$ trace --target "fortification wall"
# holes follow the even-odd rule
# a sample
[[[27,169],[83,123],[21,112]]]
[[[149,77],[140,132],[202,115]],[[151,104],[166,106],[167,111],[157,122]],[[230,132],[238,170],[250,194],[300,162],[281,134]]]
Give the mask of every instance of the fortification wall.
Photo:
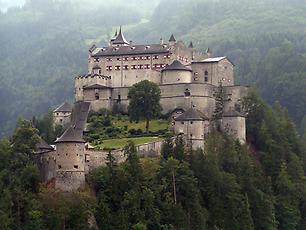
[[[76,191],[80,189],[84,189],[85,187],[85,172],[83,171],[70,171],[64,170],[66,171],[61,170],[57,170],[56,173],[55,187],[56,189],[60,189],[62,191],[69,192]]]
[[[243,145],[246,141],[246,125],[245,118],[243,117],[223,117],[222,120],[222,128],[227,134],[231,136],[235,139],[238,139]]]
[[[51,151],[47,152],[41,153],[40,154],[38,161],[38,165],[40,173],[40,176],[43,181],[48,181],[55,177],[56,173],[55,174],[56,160],[56,151]]]
[[[180,71],[172,70],[170,71],[163,71],[162,74],[162,84],[169,84],[186,83],[191,83],[192,81],[192,72],[188,71]]]
[[[236,108],[237,106],[241,104],[243,98],[247,96],[248,94],[248,87],[242,86],[231,86],[227,87],[224,87],[226,96],[226,102],[224,107],[225,111],[233,109],[235,109],[239,111],[239,108]]]
[[[86,150],[85,153],[85,157],[86,161],[85,170],[86,174],[92,170],[96,169],[97,168],[106,164],[106,159],[109,152],[110,151],[98,150]],[[153,142],[136,146],[137,153],[138,153],[140,157],[155,157],[160,155],[163,142],[164,141],[155,141],[157,142]],[[120,149],[116,150],[112,150],[111,152],[113,156],[117,161],[118,163],[122,163],[126,160],[126,156],[124,155],[124,151],[123,149]]]
[[[84,93],[83,88],[84,86],[88,86],[96,84],[102,85],[110,87],[112,86],[112,81],[110,76],[94,75],[88,75],[84,76],[80,76],[75,78],[75,100],[78,101],[83,101],[84,99]]]

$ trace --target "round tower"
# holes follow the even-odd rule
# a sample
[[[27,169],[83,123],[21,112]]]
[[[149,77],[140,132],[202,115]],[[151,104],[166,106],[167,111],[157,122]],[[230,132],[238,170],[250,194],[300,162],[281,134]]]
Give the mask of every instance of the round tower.
[[[69,127],[60,138],[55,141],[56,147],[56,166],[55,187],[63,191],[67,191],[69,192],[84,188],[85,184],[85,142],[73,127]]]
[[[163,85],[168,84],[188,83],[191,83],[192,81],[192,70],[188,68],[179,61],[178,60],[174,60],[173,63],[168,66],[161,71],[162,83]]]

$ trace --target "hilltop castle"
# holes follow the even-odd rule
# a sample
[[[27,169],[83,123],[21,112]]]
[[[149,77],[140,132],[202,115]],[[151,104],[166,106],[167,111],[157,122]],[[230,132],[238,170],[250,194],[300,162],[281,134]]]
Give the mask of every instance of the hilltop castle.
[[[209,49],[204,53],[194,49],[192,42],[187,46],[181,41],[177,41],[172,34],[168,42],[162,40],[157,44],[138,45],[126,40],[121,29],[110,42],[107,47],[99,48],[94,45],[89,49],[88,66],[88,73],[75,78],[75,104],[72,109],[66,102],[54,111],[55,123],[66,126],[69,122],[70,126],[65,132],[55,143],[56,149],[49,148],[45,143],[41,144],[41,170],[45,180],[55,179],[55,187],[65,191],[72,191],[83,187],[85,183],[85,174],[91,170],[103,164],[107,153],[102,151],[96,151],[85,148],[85,142],[82,137],[86,124],[88,111],[97,111],[102,108],[111,110],[115,108],[126,113],[129,102],[128,91],[131,86],[143,80],[148,80],[155,83],[160,87],[162,112],[169,115],[172,120],[170,129],[177,135],[183,135],[187,143],[194,148],[203,148],[206,135],[210,129],[212,115],[215,109],[216,99],[215,95],[221,84],[224,91],[224,112],[221,121],[221,128],[244,144],[246,137],[245,118],[240,112],[240,101],[247,93],[247,88],[234,85],[234,64],[226,57],[214,57]],[[137,147],[139,152],[146,155],[154,153],[159,154],[162,142],[155,142]],[[120,161],[124,160],[123,152],[118,150],[115,157]]]

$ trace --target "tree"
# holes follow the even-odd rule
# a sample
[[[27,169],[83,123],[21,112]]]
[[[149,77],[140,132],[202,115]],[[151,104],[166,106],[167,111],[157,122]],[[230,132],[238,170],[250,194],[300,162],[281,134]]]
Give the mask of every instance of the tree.
[[[215,108],[212,118],[212,119],[215,124],[217,129],[220,130],[220,121],[222,118],[224,111],[224,102],[225,92],[221,82],[220,82],[218,87],[216,91],[215,92],[214,96],[216,101]]]
[[[134,85],[129,89],[128,96],[130,101],[129,103],[128,110],[131,120],[138,122],[142,118],[146,120],[146,133],[149,129],[149,124],[150,120],[158,116],[162,109],[160,103],[160,95],[161,93],[159,87],[155,83],[145,80]]]

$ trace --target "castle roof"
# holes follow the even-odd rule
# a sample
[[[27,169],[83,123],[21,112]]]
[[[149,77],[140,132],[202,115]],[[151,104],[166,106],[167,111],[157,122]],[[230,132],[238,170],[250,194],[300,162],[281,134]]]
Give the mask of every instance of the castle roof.
[[[209,120],[203,113],[198,110],[194,109],[195,108],[191,108],[189,109],[181,115],[174,119],[177,121],[198,121]]]
[[[70,112],[72,111],[72,107],[69,103],[65,102],[64,103],[54,110],[54,112]]]
[[[92,84],[94,85],[84,86],[83,88],[84,90],[97,89],[108,89],[112,87],[110,87],[98,84]]]
[[[189,48],[194,48],[193,43],[192,41],[191,41],[188,47]]]
[[[121,27],[120,25],[120,29],[119,32],[114,40],[112,40],[112,44],[119,44],[117,45],[122,44],[127,44],[127,45],[129,44],[125,38],[122,32]]]
[[[209,58],[199,61],[192,62],[195,63],[216,63],[221,61],[225,59],[226,59],[233,65],[234,65],[233,63],[228,57],[224,56],[223,57],[219,57]]]
[[[244,115],[237,111],[233,109],[229,110],[223,113],[223,117],[244,117]]]
[[[85,142],[72,126],[70,126],[63,134],[62,136],[55,141],[55,143],[64,143],[68,142],[75,143],[85,143]]]
[[[173,34],[171,34],[169,41],[170,42],[176,42],[176,40]]]
[[[171,70],[169,71],[176,70],[188,71],[192,71],[192,70],[183,65],[180,61],[176,60],[175,60],[172,62],[173,63],[165,67],[162,71],[166,71]]]
[[[85,129],[88,115],[90,106],[90,102],[79,101],[74,104],[74,106],[71,119],[73,126],[75,130],[80,137],[82,137],[83,133],[83,132]]]
[[[93,55],[91,56],[96,57],[111,56],[128,55],[155,54],[168,53],[170,52],[169,47],[168,45],[164,44],[152,44],[148,45],[131,45],[127,46],[111,47],[97,48]]]
[[[54,150],[53,147],[52,147],[45,141],[44,141],[40,136],[39,141],[36,146],[37,149],[42,150]]]

